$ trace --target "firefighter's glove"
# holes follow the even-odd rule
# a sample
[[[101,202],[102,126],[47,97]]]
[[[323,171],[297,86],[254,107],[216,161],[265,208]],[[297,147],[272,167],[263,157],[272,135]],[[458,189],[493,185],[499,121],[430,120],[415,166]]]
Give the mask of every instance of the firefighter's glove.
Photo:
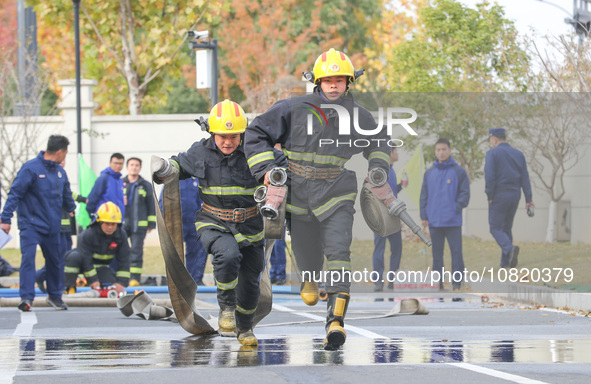
[[[158,184],[166,184],[170,182],[174,179],[174,175],[179,174],[178,164],[170,159],[164,159],[156,156],[152,156],[152,160],[151,169],[154,171],[153,176],[154,181]]]

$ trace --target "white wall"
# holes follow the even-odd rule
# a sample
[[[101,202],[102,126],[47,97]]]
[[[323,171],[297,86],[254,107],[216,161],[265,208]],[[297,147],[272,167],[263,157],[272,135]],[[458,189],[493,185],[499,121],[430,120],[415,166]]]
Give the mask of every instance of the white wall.
[[[132,156],[141,158],[143,162],[142,176],[149,180],[150,156],[154,155],[165,157],[187,150],[195,141],[207,136],[193,120],[204,114],[119,116],[92,116],[93,102],[90,90],[94,82],[87,81],[83,83],[83,128],[87,130],[91,128],[97,135],[91,137],[85,133],[83,144],[83,153],[85,160],[97,175],[108,166],[110,155],[114,152],[120,152],[127,158]],[[572,242],[591,244],[591,170],[587,164],[591,164],[591,150],[565,177],[567,192],[564,199],[572,202]],[[63,116],[53,117],[42,117],[34,120],[41,127],[37,142],[39,150],[43,149],[50,134],[63,134],[71,140],[70,150],[66,160],[66,169],[74,191],[78,191],[75,106],[72,94],[72,83],[67,81],[63,83],[65,97],[62,103]],[[514,238],[518,241],[544,241],[547,223],[549,199],[542,189],[534,189],[534,201],[536,205],[536,214],[534,218],[529,218],[524,210],[525,203],[523,197],[514,224]],[[473,182],[471,186],[471,199],[465,215],[466,235],[492,240],[488,225],[488,207],[484,190],[484,181],[480,179]],[[354,239],[370,239],[374,236],[364,223],[357,200],[356,205],[357,212],[354,228]],[[359,155],[346,166],[357,171],[360,187],[367,171],[367,162]],[[405,201],[410,214],[416,222],[420,224],[419,211],[402,191],[399,197]],[[412,154],[401,147],[399,151],[399,160],[395,165],[395,170],[400,171]],[[146,239],[146,245],[158,245],[157,234],[153,231]],[[16,118],[9,118],[8,129],[19,129],[19,120]],[[12,236],[18,239],[18,232],[15,224],[11,232]],[[18,247],[17,239],[6,245],[10,247]]]

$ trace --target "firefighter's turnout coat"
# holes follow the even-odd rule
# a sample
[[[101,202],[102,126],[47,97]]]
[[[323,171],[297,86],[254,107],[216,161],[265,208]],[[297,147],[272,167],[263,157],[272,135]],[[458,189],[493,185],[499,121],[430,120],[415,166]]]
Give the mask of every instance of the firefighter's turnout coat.
[[[291,173],[291,187],[287,210],[292,215],[300,216],[311,215],[322,221],[328,217],[341,205],[353,205],[358,191],[355,172],[344,169],[345,164],[353,155],[361,152],[369,162],[369,169],[380,167],[388,174],[391,148],[387,143],[386,129],[381,129],[379,133],[371,136],[360,135],[354,128],[355,108],[357,108],[359,125],[363,130],[377,129],[377,124],[369,111],[355,103],[353,96],[349,93],[337,101],[328,101],[317,91],[309,95],[295,97],[277,102],[266,112],[256,117],[248,127],[245,136],[245,149],[250,169],[257,180],[263,180],[265,173],[270,170],[274,158],[272,150],[275,143],[281,143],[285,154],[290,163],[295,163],[304,167],[311,167],[308,178]],[[339,104],[349,112],[350,120],[349,134],[339,135],[339,116],[334,108],[320,108],[321,104]],[[342,168],[342,172],[338,177],[327,179],[314,178],[314,168]]]
[[[66,253],[66,265],[65,269],[66,281],[66,287],[75,286],[76,278],[79,273],[83,273],[89,285],[99,280],[103,283],[118,283],[124,286],[128,286],[130,275],[130,250],[127,235],[120,225],[112,235],[107,235],[102,231],[100,222],[96,222],[91,225],[78,236],[78,242],[77,247]],[[116,261],[117,269],[114,274],[114,281],[105,282],[103,279],[112,279],[113,272],[108,265],[114,260]]]
[[[246,161],[242,144],[233,153],[227,156],[216,148],[214,137],[195,142],[188,151],[171,158],[180,165],[180,172],[179,176],[181,180],[193,176],[197,177],[199,181],[199,195],[204,204],[220,209],[245,209],[256,206],[253,195],[258,183],[251,174]],[[223,220],[200,209],[196,215],[196,231],[201,238],[201,231],[211,229],[232,234],[241,248],[253,245],[262,245],[263,237],[263,224],[261,216],[257,215],[246,220],[242,224]]]

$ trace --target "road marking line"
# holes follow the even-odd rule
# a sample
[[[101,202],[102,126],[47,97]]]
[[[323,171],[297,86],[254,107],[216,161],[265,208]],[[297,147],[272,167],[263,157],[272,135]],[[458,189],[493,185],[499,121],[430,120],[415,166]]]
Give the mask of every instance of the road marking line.
[[[574,311],[569,311],[553,308],[539,308],[540,311],[545,311],[554,313],[558,313],[568,315],[582,317],[588,317],[588,315],[582,314]]]
[[[548,383],[504,372],[467,363],[446,363],[447,365],[451,365],[460,368],[472,371],[494,377],[517,383],[524,384],[548,384]]]
[[[467,363],[444,363],[444,364],[468,370],[494,377],[499,378],[521,384],[548,384],[548,383],[504,372]],[[358,327],[345,325],[345,329],[371,339],[388,339],[390,338]],[[296,315],[312,319],[323,320],[323,317],[303,312],[300,312],[288,307],[277,304],[273,304],[273,309],[279,310],[279,311],[292,313]]]
[[[31,336],[34,324],[37,324],[37,318],[34,312],[21,312],[21,321],[16,328],[14,332],[13,336],[20,337],[27,337]]]
[[[345,324],[345,330],[353,332],[365,337],[372,339],[389,339],[388,337],[380,335],[376,333],[358,327]],[[320,320],[324,321],[325,317],[297,311],[288,307],[276,304],[273,304],[273,309],[275,309],[284,312],[289,312],[294,314],[300,316],[316,320]]]
[[[21,312],[21,322],[17,326],[13,334],[14,337],[30,337],[32,333],[33,327],[37,322],[37,318],[35,312]],[[4,369],[0,369],[0,384],[8,383],[12,383],[17,371],[20,360],[20,350],[16,344],[14,353],[11,354],[12,359],[6,365],[8,366]]]

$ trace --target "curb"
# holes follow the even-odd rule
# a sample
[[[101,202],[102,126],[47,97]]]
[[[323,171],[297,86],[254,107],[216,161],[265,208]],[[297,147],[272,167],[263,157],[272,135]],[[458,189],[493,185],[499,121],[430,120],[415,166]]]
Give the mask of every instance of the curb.
[[[591,312],[591,293],[586,293],[576,292],[541,286],[536,286],[520,283],[500,283],[484,282],[470,284],[471,291],[492,295],[513,301],[562,309]]]

